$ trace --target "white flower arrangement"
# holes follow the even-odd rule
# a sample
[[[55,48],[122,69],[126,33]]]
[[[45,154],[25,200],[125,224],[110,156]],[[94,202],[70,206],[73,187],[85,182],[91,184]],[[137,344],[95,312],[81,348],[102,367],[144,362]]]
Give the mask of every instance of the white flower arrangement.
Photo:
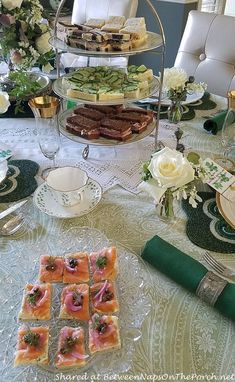
[[[197,193],[195,182],[196,180],[200,180],[205,183],[207,179],[205,171],[200,163],[199,156],[194,153],[189,154],[187,160],[181,152],[166,147],[159,151],[158,151],[152,155],[151,160],[143,165],[143,169],[144,173],[143,178],[143,182],[139,185],[139,189],[146,192],[152,196],[156,204],[161,204],[164,209],[166,215],[171,215],[173,206],[172,208],[173,199],[181,200],[182,199],[188,199],[193,208],[196,208],[198,203],[202,201],[200,197]]]
[[[10,105],[9,96],[7,92],[1,91],[0,92],[0,114],[1,114],[5,113],[8,109]]]
[[[164,69],[163,80],[163,92],[166,92],[169,99],[173,101],[185,101],[188,93],[197,92],[204,92],[208,86],[206,84],[201,82],[195,84],[193,76],[188,76],[184,70],[180,68],[173,67]]]
[[[54,52],[49,43],[50,33],[50,29],[48,20],[44,18],[44,12],[39,0],[2,0],[0,3],[0,18],[1,46],[2,56],[8,61],[13,64],[16,69],[27,70],[31,68],[36,64],[40,66],[49,68],[48,61],[54,57]]]

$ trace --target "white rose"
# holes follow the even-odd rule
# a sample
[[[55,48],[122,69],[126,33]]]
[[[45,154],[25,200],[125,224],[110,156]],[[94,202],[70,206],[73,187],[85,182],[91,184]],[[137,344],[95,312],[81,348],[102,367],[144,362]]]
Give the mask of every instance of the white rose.
[[[16,8],[20,8],[23,0],[2,0],[2,4],[6,9],[11,10],[15,9]]]
[[[8,93],[4,92],[5,91],[0,91],[0,114],[5,113],[8,109],[9,105],[10,107],[9,97]]]
[[[168,68],[164,69],[163,84],[163,89],[169,90],[170,89],[176,90],[179,89],[184,88],[185,84],[185,83],[188,79],[188,75],[187,74],[183,69],[172,67],[173,68]]]
[[[153,154],[148,169],[153,177],[147,181],[140,184],[139,188],[147,192],[155,199],[156,203],[159,203],[161,198],[167,189],[171,187],[177,188],[181,187],[190,182],[194,180],[194,169],[186,158],[179,152],[166,147],[163,149]]]
[[[36,39],[36,47],[38,51],[40,54],[44,54],[50,51],[51,49],[51,47],[49,43],[49,38],[51,37],[49,32],[46,32]]]

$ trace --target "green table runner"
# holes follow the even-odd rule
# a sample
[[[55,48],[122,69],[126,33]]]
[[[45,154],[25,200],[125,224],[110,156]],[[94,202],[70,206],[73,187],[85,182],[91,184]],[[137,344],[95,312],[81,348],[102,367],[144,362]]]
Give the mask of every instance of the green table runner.
[[[200,263],[167,242],[155,235],[152,239],[147,242],[142,253],[142,258],[148,262],[171,279],[191,292],[196,293],[198,286],[202,279],[207,273],[207,269]],[[235,320],[235,284],[228,283],[225,287],[215,303],[214,307],[224,315],[233,320]]]
[[[183,105],[183,110],[182,121],[186,121],[195,118],[195,110],[211,110],[215,108],[217,106],[215,102],[210,99],[210,95],[207,91],[205,93],[201,99],[193,103],[187,104],[188,105]],[[145,108],[147,108],[154,111],[158,111],[158,106],[159,105],[146,103],[147,104],[139,103],[138,102],[138,106]],[[168,118],[167,114],[168,106],[161,106],[160,119],[166,119]]]

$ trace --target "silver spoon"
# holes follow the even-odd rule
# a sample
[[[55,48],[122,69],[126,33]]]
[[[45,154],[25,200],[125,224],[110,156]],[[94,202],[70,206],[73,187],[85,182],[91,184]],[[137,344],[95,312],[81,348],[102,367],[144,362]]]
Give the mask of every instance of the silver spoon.
[[[22,215],[18,215],[9,220],[4,224],[0,230],[0,236],[8,236],[13,234],[20,229],[20,228],[23,224],[24,223],[24,219]]]

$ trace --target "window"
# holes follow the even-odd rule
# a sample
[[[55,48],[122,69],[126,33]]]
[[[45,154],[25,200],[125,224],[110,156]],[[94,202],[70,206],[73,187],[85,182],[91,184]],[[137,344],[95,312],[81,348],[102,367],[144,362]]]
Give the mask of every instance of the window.
[[[199,3],[199,9],[202,11],[207,12],[211,12],[221,14],[223,14],[225,9],[226,0],[200,0]]]

